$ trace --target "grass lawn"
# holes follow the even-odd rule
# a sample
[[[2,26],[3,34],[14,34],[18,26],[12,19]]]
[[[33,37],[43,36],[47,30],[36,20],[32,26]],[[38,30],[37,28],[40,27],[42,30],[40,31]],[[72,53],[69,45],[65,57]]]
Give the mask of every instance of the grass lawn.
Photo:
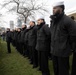
[[[36,70],[38,69],[36,68],[37,69],[32,69],[32,65],[29,64],[29,60],[26,58],[25,58],[18,53],[15,49],[15,48],[11,46],[12,50],[12,52],[13,53],[9,54],[7,52],[6,42],[1,41],[0,48],[0,75],[41,75],[41,72]],[[55,75],[53,73],[53,70],[52,61],[49,61],[49,66],[51,75]],[[71,59],[70,57],[70,63],[71,61],[72,57]]]

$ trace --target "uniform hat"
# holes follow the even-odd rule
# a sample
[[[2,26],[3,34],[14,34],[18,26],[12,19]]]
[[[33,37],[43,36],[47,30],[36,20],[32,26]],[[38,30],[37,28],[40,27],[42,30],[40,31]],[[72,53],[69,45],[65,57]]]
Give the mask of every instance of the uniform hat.
[[[25,26],[29,24],[25,23],[22,23],[22,25],[26,25]]]
[[[53,5],[53,7],[61,6],[64,5],[64,1],[59,1],[61,2],[55,2]]]
[[[27,25],[24,23],[22,23],[22,25]]]
[[[43,16],[39,16],[38,15],[37,20],[41,19],[45,19],[44,18]]]
[[[31,19],[30,18],[30,22],[35,22],[35,20]]]

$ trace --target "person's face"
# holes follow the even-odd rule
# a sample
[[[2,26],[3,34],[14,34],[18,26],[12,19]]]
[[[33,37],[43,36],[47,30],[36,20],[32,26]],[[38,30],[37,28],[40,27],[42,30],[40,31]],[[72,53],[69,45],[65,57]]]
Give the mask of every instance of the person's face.
[[[44,22],[43,21],[42,18],[41,20],[40,18],[37,22],[38,26],[39,25]]]
[[[60,14],[62,13],[62,8],[60,7],[53,7],[53,15]]]
[[[18,31],[18,28],[16,28],[16,31]]]
[[[34,23],[32,21],[28,24],[31,26],[34,26]]]
[[[22,28],[25,28],[25,25],[22,25]]]
[[[18,27],[18,32],[20,32],[20,29]]]
[[[9,27],[8,29],[7,27],[7,31],[10,31]]]

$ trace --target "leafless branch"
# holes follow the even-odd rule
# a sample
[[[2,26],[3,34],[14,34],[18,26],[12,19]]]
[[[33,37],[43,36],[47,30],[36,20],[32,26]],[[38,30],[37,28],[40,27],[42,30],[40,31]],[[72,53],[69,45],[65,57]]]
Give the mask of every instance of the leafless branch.
[[[38,5],[37,0],[11,0],[3,4],[3,7],[5,7],[12,3],[16,4],[13,6],[11,6],[13,7],[9,9],[10,12],[13,11],[23,16],[21,17],[24,17],[25,21],[26,22],[28,18],[29,16],[30,18],[30,16],[34,18],[36,13],[41,13],[43,16],[43,12],[47,12],[48,13],[47,9],[45,8],[45,4],[43,3],[39,4]]]

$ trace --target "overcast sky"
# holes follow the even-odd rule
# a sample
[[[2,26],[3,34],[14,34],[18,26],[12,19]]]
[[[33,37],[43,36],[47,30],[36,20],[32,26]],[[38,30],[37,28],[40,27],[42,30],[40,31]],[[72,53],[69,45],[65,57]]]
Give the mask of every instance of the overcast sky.
[[[47,3],[48,6],[47,7],[49,11],[49,14],[48,15],[44,14],[46,15],[45,18],[47,23],[49,24],[49,15],[52,14],[52,4],[57,1],[64,1],[65,7],[65,9],[66,7],[65,12],[67,12],[72,8],[76,7],[76,0],[42,0],[42,1]],[[0,25],[2,25],[6,27],[9,27],[9,21],[11,21],[11,20],[15,22],[16,22],[17,16],[16,15],[12,13],[8,13],[7,10],[8,9],[0,9],[0,13],[4,14],[2,15],[4,16],[0,18],[0,23],[1,21]],[[4,0],[0,0],[0,4],[2,4]],[[7,0],[5,0],[5,1],[6,1]],[[3,21],[2,22],[2,20],[3,20]]]

